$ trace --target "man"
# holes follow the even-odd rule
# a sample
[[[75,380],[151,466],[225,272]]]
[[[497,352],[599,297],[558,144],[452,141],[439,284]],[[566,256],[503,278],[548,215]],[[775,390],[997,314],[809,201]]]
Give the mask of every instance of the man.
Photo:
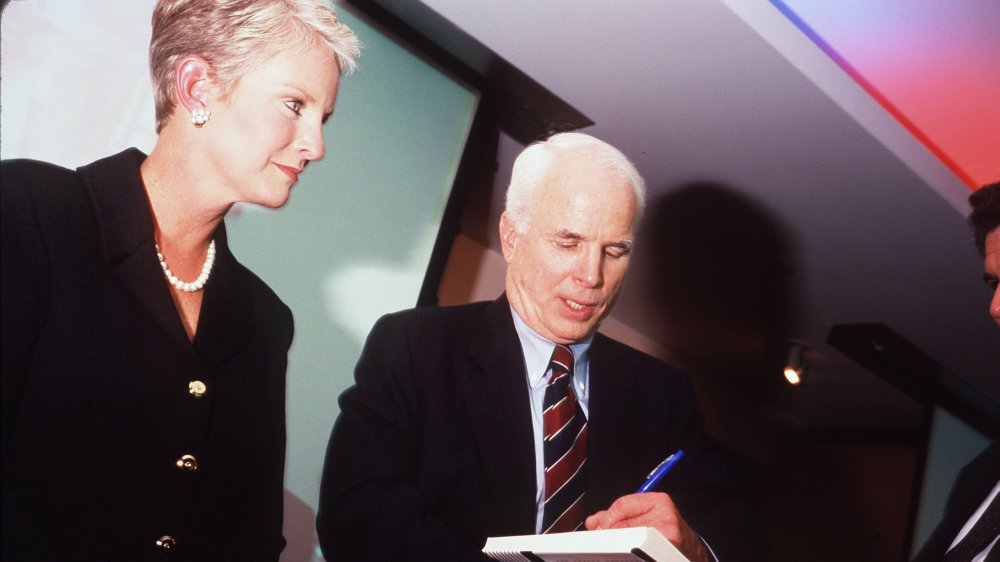
[[[610,312],[621,288],[644,201],[644,182],[627,158],[608,144],[581,133],[562,133],[527,148],[516,160],[500,226],[502,251],[508,265],[505,294],[495,301],[454,307],[416,309],[384,317],[374,327],[356,369],[356,383],[340,397],[341,412],[332,433],[324,471],[317,527],[323,551],[329,560],[485,560],[481,550],[487,536],[632,526],[654,526],[692,560],[756,560],[762,556],[763,535],[751,511],[734,497],[732,486],[701,430],[690,385],[682,375],[661,362],[596,333],[601,320]],[[653,493],[633,494],[653,467],[678,448],[686,455]]]
[[[998,277],[1000,277],[1000,181],[985,186],[973,193],[969,198],[973,208],[968,221],[974,232],[977,247],[980,253],[984,258],[984,279],[987,285],[993,292],[989,313],[1000,327],[1000,288],[998,288]]]
[[[943,518],[916,556],[914,562],[946,561],[951,562],[1000,562],[1000,549],[997,545],[1000,524],[1000,442],[995,442],[961,470],[947,502]],[[973,230],[977,247],[984,260],[984,280],[993,293],[988,311],[1000,327],[1000,289],[997,282],[1000,277],[1000,181],[983,187],[969,196],[973,209],[968,221]]]

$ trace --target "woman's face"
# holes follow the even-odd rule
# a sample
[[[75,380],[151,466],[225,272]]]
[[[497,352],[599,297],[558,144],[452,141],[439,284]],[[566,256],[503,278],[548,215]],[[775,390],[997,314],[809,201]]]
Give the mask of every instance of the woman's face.
[[[271,208],[281,207],[287,202],[291,188],[307,163],[324,156],[323,124],[333,111],[339,80],[339,69],[333,55],[323,47],[312,45],[305,48],[291,48],[283,50],[242,77],[226,99],[217,97],[208,107],[212,112],[211,119],[201,130],[209,134],[206,151],[209,177],[217,177],[227,200],[252,203]]]

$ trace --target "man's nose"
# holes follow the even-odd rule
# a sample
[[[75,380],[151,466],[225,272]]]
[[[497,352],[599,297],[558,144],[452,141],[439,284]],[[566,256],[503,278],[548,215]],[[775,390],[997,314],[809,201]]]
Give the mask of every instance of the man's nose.
[[[990,314],[994,319],[1000,326],[1000,286],[999,286],[994,292],[994,294],[990,304]]]
[[[583,252],[580,257],[577,266],[576,277],[578,283],[586,287],[598,287],[602,285],[603,279],[604,253],[602,249],[597,249]]]

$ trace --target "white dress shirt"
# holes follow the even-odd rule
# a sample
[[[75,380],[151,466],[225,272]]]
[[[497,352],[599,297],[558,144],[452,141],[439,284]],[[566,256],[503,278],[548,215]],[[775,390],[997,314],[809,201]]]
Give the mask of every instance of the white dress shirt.
[[[531,404],[536,470],[536,533],[541,533],[542,527],[544,504],[544,475],[543,418],[545,389],[550,372],[549,363],[556,344],[544,338],[525,324],[511,307],[515,328],[521,344],[526,369],[529,394]],[[593,337],[584,341],[569,345],[574,355],[574,369],[572,383],[577,400],[581,406],[585,415],[589,415],[588,404],[589,392],[589,350]]]

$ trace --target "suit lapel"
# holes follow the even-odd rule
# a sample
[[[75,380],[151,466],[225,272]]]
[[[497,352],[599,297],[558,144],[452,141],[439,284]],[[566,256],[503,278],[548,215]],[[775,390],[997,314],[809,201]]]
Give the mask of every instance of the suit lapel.
[[[78,169],[91,198],[98,220],[104,258],[125,289],[169,339],[184,349],[192,349],[156,257],[150,206],[140,174],[140,165],[146,157],[137,149],[130,149]],[[195,350],[204,364],[210,368],[217,367],[245,346],[253,330],[250,288],[228,246],[224,224],[216,232],[217,258],[210,280],[206,285],[195,343]]]
[[[951,543],[961,529],[990,493],[1000,477],[1000,440],[993,443],[965,467],[959,475],[958,479],[953,485],[952,497],[945,513],[945,519],[940,525],[940,534],[936,530],[935,535],[941,535],[941,553],[946,552]],[[999,550],[995,546],[994,551]]]
[[[146,156],[136,149],[130,149],[113,156],[99,160],[78,169],[91,198],[97,216],[104,256],[110,268],[130,295],[150,316],[158,327],[171,339],[186,343],[187,337],[175,308],[156,256],[150,207],[141,178],[139,167]]]
[[[588,515],[607,508],[617,497],[634,492],[642,484],[643,468],[638,466],[642,439],[645,432],[641,402],[633,388],[636,380],[625,358],[616,352],[603,335],[597,333],[590,348],[589,376],[590,380],[588,463],[588,480],[585,511]]]
[[[480,446],[491,487],[496,494],[491,516],[493,522],[514,522],[509,529],[497,529],[498,532],[517,534],[533,533],[535,518],[535,464],[530,407],[523,356],[506,298],[502,297],[485,307],[483,320],[475,329],[469,351],[473,367],[464,384],[465,401],[468,406],[473,432]]]
[[[253,302],[248,278],[240,272],[241,267],[229,249],[225,227],[222,223],[216,232],[217,260],[205,289],[194,346],[197,353],[208,368],[214,370],[247,345],[254,330]]]

